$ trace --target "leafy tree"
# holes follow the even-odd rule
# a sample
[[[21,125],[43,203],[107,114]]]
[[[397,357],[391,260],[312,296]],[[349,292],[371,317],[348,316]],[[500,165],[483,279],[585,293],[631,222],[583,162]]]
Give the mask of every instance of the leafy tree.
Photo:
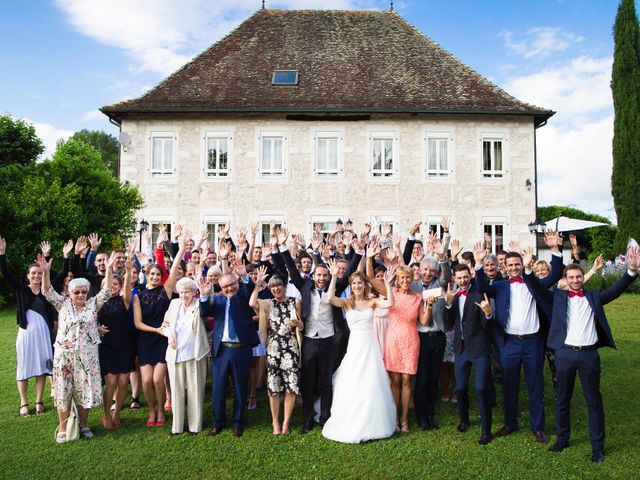
[[[613,152],[612,192],[618,223],[618,231],[616,236],[615,247],[617,251],[624,251],[629,235],[637,239],[640,234],[640,202],[638,202],[637,193],[640,182],[640,30],[633,0],[622,0],[619,5],[614,27],[614,38],[615,44],[611,86],[612,90],[615,114],[614,127]]]
[[[119,177],[119,152],[120,146],[117,139],[113,136],[103,131],[83,129],[73,134],[68,140],[80,140],[94,148],[97,152],[101,154],[102,160],[108,169],[112,171],[114,177]],[[57,146],[60,146],[66,142],[60,142]]]
[[[37,158],[44,150],[44,146],[41,140],[37,136],[34,127],[20,119],[14,120],[11,116],[5,115],[0,115],[0,167],[12,164],[16,164],[25,165],[34,164]]]
[[[625,250],[626,245],[620,250],[616,249],[614,245],[614,239],[616,235],[617,228],[611,224],[611,220],[603,216],[595,214],[588,213],[573,207],[563,206],[546,206],[542,207],[538,207],[538,217],[543,221],[547,223],[547,228],[553,229],[555,226],[551,220],[559,216],[564,216],[576,219],[605,223],[605,225],[575,232],[580,245],[585,246],[589,252],[588,258],[592,260],[599,255],[602,254],[605,259],[612,259],[619,253]]]

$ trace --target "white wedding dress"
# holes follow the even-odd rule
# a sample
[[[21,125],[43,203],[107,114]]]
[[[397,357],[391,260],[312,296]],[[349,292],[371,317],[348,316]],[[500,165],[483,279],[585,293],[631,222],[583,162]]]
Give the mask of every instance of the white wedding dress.
[[[391,437],[396,430],[396,409],[392,394],[388,375],[385,369],[382,357],[373,328],[373,309],[367,309],[362,311],[350,310],[345,314],[350,331],[347,352],[333,377],[333,398],[330,417],[323,428],[322,435],[329,439],[345,443],[359,443],[364,441]]]

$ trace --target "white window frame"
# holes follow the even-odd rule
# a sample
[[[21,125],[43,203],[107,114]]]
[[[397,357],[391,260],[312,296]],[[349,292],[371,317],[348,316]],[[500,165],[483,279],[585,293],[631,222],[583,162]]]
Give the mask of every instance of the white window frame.
[[[499,245],[496,241],[496,227],[501,225],[502,229],[502,249],[505,250],[507,246],[506,232],[508,223],[506,218],[497,216],[495,217],[482,217],[480,235],[480,237],[484,243],[485,227],[490,226],[491,228],[491,253],[495,254],[498,251],[497,246]]]
[[[480,173],[482,180],[494,181],[505,180],[508,172],[508,140],[506,134],[503,132],[482,132],[479,139]],[[495,158],[492,158],[492,162],[491,169],[485,169],[484,154],[484,142],[491,142],[491,149],[492,156],[495,152],[495,142],[501,142],[501,169],[497,170],[495,168]]]
[[[177,161],[178,157],[177,153],[178,145],[178,139],[175,130],[153,130],[149,132],[149,160],[148,169],[149,177],[155,181],[169,180],[174,181],[177,177],[178,166]],[[166,164],[162,167],[157,169],[153,167],[154,155],[154,144],[156,139],[160,139],[171,140],[172,145],[171,150],[171,163],[168,167]]]
[[[271,220],[275,220],[277,229],[280,226],[286,225],[284,213],[280,212],[276,212],[270,213],[268,212],[264,212],[260,214],[259,213],[257,222],[258,224],[258,228],[255,245],[259,246],[270,241],[270,238],[264,238],[263,231],[264,225],[269,226]]]
[[[261,131],[258,137],[258,143],[257,174],[259,180],[267,182],[280,182],[288,180],[288,133],[285,131],[279,130],[277,131]],[[280,138],[282,141],[282,162],[280,168],[276,168],[262,169],[263,140],[267,138]]]
[[[369,145],[367,151],[368,158],[369,180],[375,182],[397,182],[399,178],[399,136],[398,132],[390,131],[373,131],[369,133]],[[385,168],[374,170],[374,145],[377,140],[391,140],[392,144],[391,161],[391,168]]]
[[[218,245],[220,241],[218,234],[217,228],[219,225],[223,225],[230,222],[230,216],[223,214],[207,214],[203,216],[202,225],[203,229],[209,230],[208,243],[209,241],[209,248],[217,253]],[[208,227],[211,225],[215,225],[213,231]]]
[[[452,179],[454,171],[452,162],[454,156],[452,151],[453,149],[453,137],[451,132],[445,131],[427,131],[424,135],[423,145],[424,173],[424,179],[430,182],[445,181]],[[430,141],[446,141],[447,148],[446,159],[446,167],[443,169],[439,168],[431,169],[429,167],[429,160],[430,150],[429,145]],[[441,147],[437,146],[437,152],[439,153]]]
[[[233,142],[234,136],[232,131],[228,130],[217,130],[215,131],[205,131],[203,135],[203,142],[202,149],[203,153],[202,166],[203,177],[204,181],[221,182],[232,180],[233,176],[234,149]],[[218,168],[214,169],[209,168],[209,139],[224,139],[227,143],[227,169],[222,169]],[[221,174],[226,173],[226,175]]]
[[[317,180],[333,180],[343,177],[343,132],[337,131],[316,131],[313,140],[314,144],[314,178]],[[319,165],[319,155],[320,151],[319,144],[320,140],[336,140],[336,168],[327,168],[321,169]]]
[[[328,229],[322,229],[321,231],[324,235],[329,234],[334,232],[337,224],[337,220],[340,219],[345,223],[349,218],[345,212],[338,212],[329,214],[325,211],[321,214],[313,214],[309,215],[308,230],[308,235],[307,239],[310,243],[312,236],[315,230],[314,227],[316,223],[329,224],[331,227]]]

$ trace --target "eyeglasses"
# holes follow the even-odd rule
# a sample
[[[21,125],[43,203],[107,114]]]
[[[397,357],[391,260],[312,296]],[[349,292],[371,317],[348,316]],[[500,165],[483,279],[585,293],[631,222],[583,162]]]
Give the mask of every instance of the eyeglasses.
[[[231,288],[236,285],[237,285],[236,283],[232,283],[224,286],[223,285],[219,285],[221,289],[221,290],[225,290]]]
[[[86,290],[82,290],[80,291],[74,291],[70,292],[71,294],[76,295],[87,295],[88,293],[88,291]]]

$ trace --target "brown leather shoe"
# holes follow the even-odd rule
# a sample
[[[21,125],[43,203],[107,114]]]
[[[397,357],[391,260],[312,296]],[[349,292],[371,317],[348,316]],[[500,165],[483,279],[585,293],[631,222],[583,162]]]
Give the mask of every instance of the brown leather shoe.
[[[243,431],[242,429],[234,428],[233,431],[233,436],[237,437],[241,437],[243,435]]]
[[[549,442],[549,438],[541,431],[537,431],[533,433],[537,442],[543,444],[548,444]]]
[[[468,431],[469,425],[466,423],[462,421],[460,421],[457,427],[457,431],[461,433],[464,433]]]
[[[492,435],[488,434],[482,434],[478,442],[481,445],[485,445],[489,443],[490,443],[493,438]]]
[[[207,435],[210,436],[215,436],[221,433],[223,429],[222,427],[213,427],[208,433]]]
[[[518,430],[507,426],[503,426],[502,428],[495,432],[495,436],[498,437],[506,436],[511,434],[517,431]]]

